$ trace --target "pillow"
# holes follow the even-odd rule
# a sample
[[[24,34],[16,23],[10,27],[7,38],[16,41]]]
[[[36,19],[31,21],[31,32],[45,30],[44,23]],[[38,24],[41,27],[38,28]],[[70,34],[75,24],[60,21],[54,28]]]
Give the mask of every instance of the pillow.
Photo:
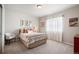
[[[32,30],[28,30],[28,33],[33,33],[33,31]]]
[[[24,28],[22,29],[21,30],[20,28],[19,33],[28,33],[28,30]]]
[[[23,33],[28,33],[28,30],[24,28],[23,31]]]

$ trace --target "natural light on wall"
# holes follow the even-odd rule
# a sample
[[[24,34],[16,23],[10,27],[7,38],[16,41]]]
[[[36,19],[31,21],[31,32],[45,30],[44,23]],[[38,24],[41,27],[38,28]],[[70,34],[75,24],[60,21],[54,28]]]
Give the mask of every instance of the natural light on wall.
[[[49,36],[50,40],[53,36],[53,39],[58,41],[62,41],[62,37],[63,27],[63,17],[61,16],[62,17],[50,18],[52,19],[47,19],[46,24],[46,31],[50,37]]]

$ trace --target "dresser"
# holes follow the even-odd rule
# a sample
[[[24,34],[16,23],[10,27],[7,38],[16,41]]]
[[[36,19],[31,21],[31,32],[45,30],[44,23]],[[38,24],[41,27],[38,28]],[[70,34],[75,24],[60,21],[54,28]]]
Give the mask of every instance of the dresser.
[[[74,54],[79,54],[79,34],[77,34],[74,38]]]

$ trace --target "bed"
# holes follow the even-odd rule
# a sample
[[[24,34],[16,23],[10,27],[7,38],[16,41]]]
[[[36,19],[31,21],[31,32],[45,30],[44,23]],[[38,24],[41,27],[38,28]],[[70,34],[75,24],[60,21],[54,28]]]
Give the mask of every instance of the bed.
[[[23,44],[29,49],[39,46],[46,43],[47,41],[47,35],[44,33],[32,32],[28,33],[28,31],[27,30],[23,30],[22,33],[20,30],[20,39]]]

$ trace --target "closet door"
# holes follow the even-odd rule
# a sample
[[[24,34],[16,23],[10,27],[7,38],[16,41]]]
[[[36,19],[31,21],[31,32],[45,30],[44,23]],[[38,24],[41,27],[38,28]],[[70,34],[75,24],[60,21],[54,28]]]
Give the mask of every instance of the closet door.
[[[0,4],[0,54],[2,50],[2,6]]]

